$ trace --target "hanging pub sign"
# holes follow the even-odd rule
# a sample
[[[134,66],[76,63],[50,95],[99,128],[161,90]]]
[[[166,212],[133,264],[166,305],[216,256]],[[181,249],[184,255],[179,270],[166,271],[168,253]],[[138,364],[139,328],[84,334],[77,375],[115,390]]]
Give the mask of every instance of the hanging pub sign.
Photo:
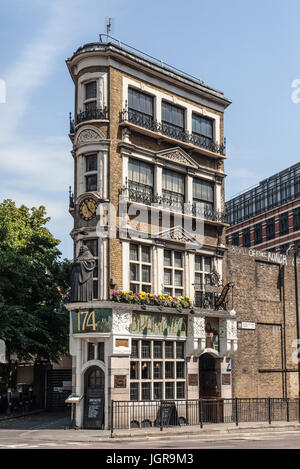
[[[217,300],[216,301],[215,307],[217,308],[222,306],[224,304],[229,290],[233,285],[232,283],[227,283],[224,287],[221,294]]]

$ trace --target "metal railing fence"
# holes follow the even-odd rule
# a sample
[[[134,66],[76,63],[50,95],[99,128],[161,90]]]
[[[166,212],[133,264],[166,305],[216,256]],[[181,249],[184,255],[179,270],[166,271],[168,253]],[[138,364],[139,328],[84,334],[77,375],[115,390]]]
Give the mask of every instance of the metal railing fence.
[[[159,427],[161,431],[166,427],[177,426],[185,426],[198,425],[202,428],[205,424],[216,424],[221,423],[238,425],[242,422],[267,422],[269,423],[281,421],[300,421],[299,406],[299,398],[233,398],[230,399],[166,400],[144,401],[111,401],[110,416],[110,429],[112,434],[114,430],[136,428]]]

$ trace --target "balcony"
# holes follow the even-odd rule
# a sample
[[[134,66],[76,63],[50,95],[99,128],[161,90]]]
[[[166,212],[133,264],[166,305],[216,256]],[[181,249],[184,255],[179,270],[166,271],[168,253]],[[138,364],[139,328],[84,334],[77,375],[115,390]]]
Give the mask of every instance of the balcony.
[[[143,128],[151,133],[154,132],[160,137],[164,136],[168,139],[176,140],[181,142],[189,148],[193,147],[197,149],[201,149],[210,154],[215,154],[225,156],[226,153],[225,142],[224,138],[224,145],[213,142],[209,138],[199,135],[186,132],[180,128],[168,123],[156,121],[153,117],[138,111],[131,109],[124,109],[120,115],[120,124],[129,123],[135,126]]]
[[[164,209],[177,212],[196,217],[196,218],[203,219],[208,222],[225,224],[225,212],[210,209],[200,208],[195,204],[187,203],[182,203],[178,201],[178,198],[172,198],[171,196],[161,195],[154,195],[152,191],[150,191],[148,187],[142,188],[130,187],[127,182],[120,190],[119,192],[122,199],[128,202],[138,203],[156,208]]]
[[[94,120],[107,120],[108,118],[108,109],[106,106],[105,108],[101,108],[89,109],[82,111],[77,114],[76,121],[76,125],[77,125],[85,121]]]

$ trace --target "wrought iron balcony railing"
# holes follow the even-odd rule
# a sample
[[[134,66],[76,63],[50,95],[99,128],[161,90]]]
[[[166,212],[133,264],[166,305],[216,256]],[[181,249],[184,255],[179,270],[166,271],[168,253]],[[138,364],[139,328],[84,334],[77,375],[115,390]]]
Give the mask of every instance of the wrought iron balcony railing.
[[[191,144],[209,151],[223,155],[226,153],[226,143],[224,138],[224,144],[219,144],[206,137],[193,133],[189,133],[174,125],[164,122],[158,122],[151,116],[132,109],[125,109],[121,112],[120,119],[121,122],[129,122],[135,125],[142,127],[151,131],[160,133],[164,135],[186,143]]]
[[[108,110],[105,106],[105,108],[98,108],[85,110],[78,113],[76,119],[76,124],[78,124],[84,121],[91,120],[102,119],[107,120],[108,118]]]
[[[154,194],[154,193],[150,191],[148,187],[142,188],[144,187],[138,188],[130,186],[127,182],[120,190],[120,195],[125,201],[140,203],[149,206],[153,205],[154,207],[166,209],[194,216],[198,218],[215,222],[225,223],[225,212],[206,208],[200,208],[198,204],[184,203],[180,203],[177,198],[173,198],[170,196]]]

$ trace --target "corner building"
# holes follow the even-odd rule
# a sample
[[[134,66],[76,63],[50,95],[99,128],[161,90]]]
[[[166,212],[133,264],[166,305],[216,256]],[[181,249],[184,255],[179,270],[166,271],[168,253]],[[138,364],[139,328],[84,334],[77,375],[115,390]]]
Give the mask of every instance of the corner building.
[[[232,354],[237,348],[237,326],[230,298],[217,308],[216,303],[226,282],[223,267],[225,248],[224,177],[225,146],[223,114],[230,102],[223,94],[191,76],[111,38],[101,42],[87,44],[77,50],[66,62],[75,86],[74,120],[70,118],[70,138],[73,145],[72,154],[74,161],[74,193],[70,193],[70,212],[74,219],[74,227],[71,233],[74,244],[74,259],[83,244],[87,245],[97,261],[93,276],[93,301],[85,303],[70,303],[70,352],[73,361],[72,394],[83,398],[76,407],[76,425],[82,428],[109,428],[111,401],[146,401],[192,399],[203,397],[231,397],[230,363]],[[171,299],[189,297],[189,307],[156,306],[155,299],[162,294]],[[150,304],[137,304],[140,292],[150,295]],[[112,301],[122,297],[121,291],[127,292],[132,302]]]

